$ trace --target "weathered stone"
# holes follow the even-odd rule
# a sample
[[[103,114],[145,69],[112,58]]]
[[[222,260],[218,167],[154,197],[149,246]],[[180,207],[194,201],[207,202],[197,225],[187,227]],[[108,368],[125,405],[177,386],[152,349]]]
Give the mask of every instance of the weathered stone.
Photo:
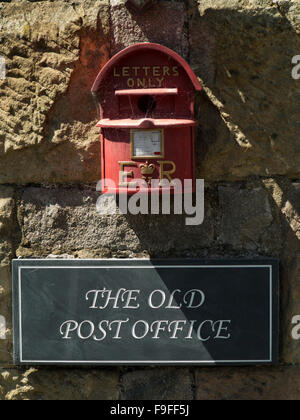
[[[292,330],[295,326],[292,322],[293,318],[300,315],[300,287],[299,285],[300,271],[300,183],[291,183],[288,189],[278,188],[281,192],[281,200],[279,203],[285,235],[284,242],[284,247],[282,255],[281,285],[282,292],[281,294],[282,314],[281,319],[282,343],[282,361],[291,364],[300,364],[300,340],[293,339],[292,334]]]
[[[190,57],[191,63],[197,74],[204,82],[206,98],[200,101],[200,124],[199,137],[201,156],[198,162],[200,175],[207,180],[240,180],[252,175],[268,176],[273,175],[287,175],[295,179],[300,177],[300,144],[298,140],[299,124],[300,81],[292,78],[292,58],[299,53],[300,11],[300,2],[289,1],[255,0],[248,1],[232,0],[190,0]],[[207,104],[207,100],[215,106],[215,110]]]
[[[216,368],[210,368],[198,369],[196,373],[196,399],[199,400],[300,400],[300,367],[263,367],[259,368],[251,367],[241,367],[227,368],[218,367]]]
[[[192,382],[192,378],[188,369],[164,368],[160,369],[146,370],[139,370],[124,374],[121,380],[121,399],[126,400],[193,400]]]
[[[211,206],[207,199],[206,204],[206,217],[203,225],[195,226],[185,226],[186,215],[101,215],[97,213],[96,205],[99,194],[90,190],[82,190],[75,188],[66,189],[62,188],[53,189],[41,188],[26,188],[23,197],[20,209],[20,215],[23,233],[22,247],[18,251],[18,256],[60,254],[66,252],[81,252],[90,250],[95,255],[125,256],[130,257],[143,254],[155,256],[180,255],[187,251],[191,252],[196,249],[206,246],[212,242],[214,233]]]
[[[284,241],[283,258],[293,257],[297,251],[300,251],[300,205],[300,182],[292,182],[285,178],[280,177],[276,179],[266,179],[262,182],[269,195],[271,201],[276,206],[277,212],[281,219],[276,222],[282,225],[281,229],[284,237]]]
[[[52,369],[37,369],[31,368],[28,370],[0,370],[0,400],[113,400],[118,399],[119,395],[118,388],[119,373],[117,369],[88,370],[84,369],[62,369],[58,370]]]
[[[295,245],[297,242],[300,251],[300,191],[300,182],[296,183],[292,183],[288,191],[286,196],[286,200],[283,204],[281,211],[286,223],[287,228],[289,229],[295,240]]]
[[[300,340],[293,338],[292,331],[296,324],[292,324],[294,316],[300,316],[300,287],[299,283],[300,275],[300,250],[293,258],[285,262],[283,270],[284,278],[282,304],[282,308],[283,308],[281,321],[282,325],[282,361],[289,364],[300,364]]]
[[[13,341],[12,338],[12,306],[11,285],[12,283],[11,278],[11,274],[10,270],[8,266],[0,266],[0,366],[12,364]],[[1,386],[1,379],[0,384]],[[1,396],[1,390],[0,393]]]
[[[112,50],[113,54],[131,45],[141,42],[152,42],[162,44],[176,51],[186,59],[189,52],[188,35],[187,10],[185,2],[161,1],[141,13],[136,13],[125,6],[125,2],[121,0],[111,0]]]
[[[19,184],[12,187],[0,186],[0,367],[0,400],[28,399],[37,400],[73,399],[191,400],[195,390],[197,399],[259,399],[263,400],[300,399],[300,341],[292,338],[292,317],[300,314],[300,183],[290,181],[300,178],[299,108],[300,100],[300,81],[292,78],[292,57],[299,54],[300,2],[290,0],[221,0],[155,1],[156,5],[138,14],[127,9],[124,0],[32,1],[0,1],[0,56],[6,59],[7,77],[0,82],[0,184]],[[286,366],[263,367],[171,368],[161,367],[123,370],[122,378],[118,368],[80,369],[70,368],[10,369],[12,361],[12,318],[10,261],[17,247],[16,256],[80,258],[115,257],[241,257],[262,255],[280,257],[281,343],[280,361]],[[96,111],[89,92],[97,73],[112,54],[135,42],[158,42],[175,50],[190,62],[204,85],[204,91],[197,96],[196,110],[200,124],[197,133],[197,177],[208,181],[205,200],[206,210],[204,225],[185,226],[185,216],[153,215],[99,215],[96,209],[98,194],[88,186],[100,178],[100,154],[99,131],[96,127]],[[26,187],[34,182],[40,186]]]
[[[0,160],[0,183],[85,182],[96,182],[99,178],[100,162],[99,130],[95,128],[97,116],[94,104],[89,92],[93,82],[102,65],[107,61],[109,40],[108,36],[109,0],[85,1],[72,4],[62,1],[28,2],[24,1],[1,5],[0,14],[0,55],[5,58],[7,71],[5,80],[0,80]]]
[[[258,187],[249,189],[234,187],[219,187],[219,191],[221,216],[221,231],[220,242],[224,244],[230,245],[235,249],[243,249],[260,251],[266,253],[270,250],[280,249],[281,245],[280,240],[280,229],[277,225],[273,226],[273,217],[267,192],[262,188]],[[275,238],[277,242],[272,242]]]
[[[14,209],[13,188],[0,186],[0,265],[7,265],[10,261],[11,256],[12,258],[12,242],[13,220],[13,211]]]
[[[125,0],[125,2],[126,6],[136,11],[141,11],[152,6],[156,0]]]

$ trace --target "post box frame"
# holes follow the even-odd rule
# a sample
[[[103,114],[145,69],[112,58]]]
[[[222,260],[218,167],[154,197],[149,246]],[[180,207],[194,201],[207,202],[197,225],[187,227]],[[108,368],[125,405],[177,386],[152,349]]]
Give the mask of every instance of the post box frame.
[[[130,173],[134,172],[134,180],[145,178],[139,175],[141,167],[146,173],[156,165],[155,177],[164,169],[162,165],[171,162],[173,169],[177,167],[177,171],[172,178],[187,179],[193,179],[193,192],[195,188],[195,135],[194,128],[197,124],[194,115],[194,93],[202,90],[199,80],[187,62],[177,53],[162,45],[150,43],[139,43],[124,49],[111,58],[98,75],[92,87],[93,96],[97,100],[100,111],[100,120],[97,125],[101,130],[101,163],[102,179],[113,179],[117,183],[117,165],[131,161],[135,163]],[[135,156],[134,151],[134,133],[140,131],[160,131],[162,135],[161,155],[147,155]],[[154,71],[165,77],[165,83],[157,82],[148,83],[148,87],[137,89],[139,77],[144,77],[136,74],[136,86],[128,87],[129,80],[133,80],[133,69],[139,68],[143,69],[152,67],[132,67],[138,65],[151,66],[151,55],[155,56],[152,66],[153,78],[158,75]],[[138,100],[145,95],[152,96],[158,103],[158,107],[145,114],[138,110]],[[102,193],[123,193],[132,194],[137,191],[127,189],[119,184],[116,189],[106,188],[103,181]],[[159,110],[159,104],[164,103],[162,97],[169,98],[166,103],[174,100],[174,112],[169,102],[167,110]],[[126,96],[134,102],[135,114],[131,105],[131,112],[126,113]],[[130,65],[131,60],[141,55],[145,61]],[[181,147],[170,154],[170,147]],[[121,137],[123,130],[127,131],[121,143]],[[149,193],[154,190],[150,187],[144,191]],[[114,145],[120,150],[120,159]],[[157,62],[157,57],[162,57],[162,62]],[[120,142],[118,147],[118,137],[120,137]],[[126,80],[121,84],[122,78]],[[162,193],[161,187],[157,189]],[[186,149],[185,153],[180,153]]]

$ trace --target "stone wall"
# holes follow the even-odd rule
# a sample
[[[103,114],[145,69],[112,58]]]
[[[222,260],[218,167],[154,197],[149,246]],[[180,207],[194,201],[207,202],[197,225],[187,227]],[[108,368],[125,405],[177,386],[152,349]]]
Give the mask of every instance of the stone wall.
[[[300,314],[300,145],[299,137],[300,81],[292,79],[292,57],[300,54],[300,2],[289,0],[201,0],[157,1],[153,7],[140,15],[130,13],[122,0],[32,1],[0,1],[0,55],[6,59],[7,77],[0,82],[0,315],[5,321],[0,332],[0,399],[160,399],[164,400],[217,399],[300,399],[300,343],[291,338],[291,318]],[[280,260],[281,301],[280,322],[280,363],[273,367],[196,368],[99,368],[95,369],[17,368],[12,364],[11,259],[17,257],[46,257],[50,255],[81,258],[144,257],[276,257]],[[97,115],[90,93],[91,85],[100,69],[114,52],[140,41],[158,42],[175,50],[189,62],[205,87],[197,98],[197,177],[206,179],[205,223],[196,227],[185,226],[183,216],[149,216],[100,216],[96,211],[96,184],[100,177],[100,155],[99,130],[95,127]]]

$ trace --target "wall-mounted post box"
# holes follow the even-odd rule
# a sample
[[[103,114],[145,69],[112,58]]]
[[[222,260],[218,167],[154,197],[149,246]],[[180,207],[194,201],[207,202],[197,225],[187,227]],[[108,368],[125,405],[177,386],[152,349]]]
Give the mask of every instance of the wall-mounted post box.
[[[154,189],[162,191],[165,185],[172,184],[173,179],[178,179],[183,183],[185,179],[191,179],[195,185],[194,130],[196,123],[194,116],[194,93],[202,89],[197,78],[187,63],[176,53],[161,45],[149,43],[135,44],[117,54],[104,66],[91,89],[99,104],[100,120],[97,126],[101,128],[103,193],[133,193],[139,190],[149,192]],[[105,179],[114,181],[105,183]]]

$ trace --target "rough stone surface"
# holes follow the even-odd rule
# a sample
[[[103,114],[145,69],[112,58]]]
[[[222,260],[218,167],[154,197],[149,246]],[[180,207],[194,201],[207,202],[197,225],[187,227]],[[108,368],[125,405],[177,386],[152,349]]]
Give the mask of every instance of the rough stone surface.
[[[0,220],[0,400],[30,399],[35,400],[143,399],[178,400],[258,399],[265,400],[300,399],[300,341],[292,338],[292,317],[300,314],[300,158],[299,127],[300,81],[292,78],[292,58],[300,53],[300,2],[289,0],[157,0],[155,6],[141,14],[128,12],[123,0],[30,1],[0,1],[0,56],[6,59],[7,78],[0,81]],[[12,367],[12,341],[11,260],[14,255],[23,257],[90,258],[107,257],[206,257],[210,258],[275,257],[280,258],[280,366],[269,367],[165,368],[110,368],[86,369],[60,368],[18,369]],[[204,91],[196,97],[196,110],[200,124],[197,130],[196,175],[206,181],[204,225],[185,226],[185,216],[100,215],[95,209],[99,195],[91,186],[100,178],[100,154],[99,131],[95,126],[97,114],[89,92],[96,75],[112,54],[132,44],[145,41],[158,42],[172,48],[188,60],[204,85]]]
[[[186,59],[189,53],[188,32],[187,10],[185,2],[161,1],[142,13],[135,12],[127,8],[124,1],[120,0],[113,0],[111,3],[111,19],[112,31],[111,35],[112,45],[112,54],[116,53],[124,48],[139,42],[152,42],[162,44],[174,50]]]
[[[0,160],[0,183],[78,182],[83,181],[96,182],[99,178],[99,130],[95,128],[97,114],[90,92],[92,84],[103,63],[107,62],[109,41],[108,35],[109,5],[107,0],[88,1],[84,0],[72,4],[64,1],[47,2],[33,2],[25,1],[1,4],[0,13],[0,55],[5,58],[7,71],[5,80],[0,80]]]
[[[0,183],[95,182],[100,178],[99,147],[99,130],[95,128],[96,112],[89,93],[91,85],[99,70],[112,54],[129,45],[146,41],[162,43],[178,52],[189,61],[204,84],[206,90],[198,97],[199,118],[197,172],[208,181],[231,180],[242,180],[251,175],[269,176],[284,175],[299,179],[298,113],[300,98],[300,82],[292,78],[292,57],[299,53],[300,9],[299,1],[246,0],[158,1],[156,5],[141,14],[130,13],[122,0],[79,1],[73,4],[61,1],[29,2],[25,1],[1,2],[0,17],[0,53],[7,61],[7,79],[0,82],[0,154],[1,158]]]
[[[8,364],[12,364],[12,354],[13,350],[12,335],[12,307],[11,284],[11,272],[9,266],[0,266],[0,367]],[[1,380],[0,383],[1,386]],[[1,390],[0,393],[1,396]]]
[[[292,183],[285,197],[285,201],[282,206],[281,211],[285,221],[286,226],[294,239],[295,247],[300,250],[300,190],[300,182]]]
[[[291,323],[295,316],[300,316],[300,287],[299,283],[300,275],[300,252],[299,252],[285,269],[284,277],[286,280],[282,302],[283,311],[282,324],[283,335],[282,346],[282,358],[285,363],[292,364],[300,364],[300,339],[294,339],[292,335],[292,330],[296,325]]]
[[[207,180],[237,180],[252,175],[286,175],[299,179],[300,144],[298,140],[299,124],[300,82],[292,78],[292,58],[299,53],[300,5],[298,1],[244,0],[190,0],[190,62],[205,86],[205,94],[201,94],[199,117],[200,122],[199,137],[199,174]]]
[[[121,383],[121,399],[126,400],[193,400],[192,383],[192,376],[188,369],[161,368],[163,369],[143,370],[128,373],[123,375]]]
[[[291,322],[294,316],[300,316],[300,287],[299,283],[300,277],[300,210],[300,183],[292,183],[285,193],[281,192],[281,198],[280,207],[285,233],[285,245],[282,257],[281,288],[282,288],[281,301],[282,306],[281,311],[281,325],[283,334],[282,339],[282,359],[284,363],[294,364],[300,364],[300,340],[294,340],[292,337],[292,329],[294,326]]]
[[[0,370],[0,400],[115,400],[119,398],[118,384],[119,378],[119,373],[118,369],[89,370],[87,369],[62,369],[58,370],[52,369],[39,369],[31,368],[27,370],[7,369]]]
[[[300,371],[299,367],[263,367],[259,368],[251,367],[224,368],[218,367],[216,368],[202,369],[198,369],[196,373],[196,399],[199,400],[300,400],[300,384],[299,375]]]
[[[104,216],[97,213],[96,205],[99,194],[90,190],[83,190],[75,188],[62,188],[52,189],[31,187],[25,189],[20,207],[19,216],[23,231],[23,240],[17,255],[47,255],[51,253],[58,254],[70,251],[81,257],[87,252],[100,256],[123,256],[130,257],[140,255],[160,256],[173,254],[178,256],[185,252],[207,246],[212,241],[214,233],[211,207],[209,201],[206,204],[206,219],[203,225],[193,227],[185,225],[185,215],[120,215]]]
[[[186,215],[102,215],[98,213],[96,206],[100,194],[89,189],[69,188],[42,188],[30,187],[24,189],[19,210],[19,221],[22,228],[22,240],[17,252],[17,256],[46,256],[50,254],[58,255],[65,253],[81,257],[110,257],[131,257],[139,255],[153,256],[184,256],[188,257],[199,256],[206,256],[210,247],[210,255],[227,257],[231,255],[250,256],[257,255],[279,257],[283,251],[283,242],[286,219],[280,209],[270,195],[268,189],[262,181],[237,185],[209,186],[205,193],[205,219],[202,225],[190,227],[186,225]]]
[[[14,192],[13,188],[0,186],[0,266],[9,264],[10,259],[12,256],[12,232],[14,228],[13,225],[14,200],[13,197]]]
[[[267,193],[263,188],[239,189],[236,186],[232,187],[219,187],[219,194],[221,211],[222,217],[220,242],[231,245],[236,249],[243,249],[256,250],[260,248],[268,248],[269,245],[274,246],[274,243],[270,245],[270,236],[276,236],[276,226],[272,225],[273,217]],[[280,242],[276,242],[280,247]]]

